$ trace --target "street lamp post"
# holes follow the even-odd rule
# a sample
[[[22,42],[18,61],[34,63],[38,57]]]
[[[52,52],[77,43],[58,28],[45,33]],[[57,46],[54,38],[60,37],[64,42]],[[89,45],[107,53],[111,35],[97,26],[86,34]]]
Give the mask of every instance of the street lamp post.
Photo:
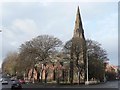
[[[105,75],[106,69],[105,71],[106,67],[106,66],[109,62],[109,60],[106,60],[102,63],[104,63],[104,77],[103,75],[104,79],[104,82],[106,82],[106,73]]]
[[[88,55],[86,51],[86,64],[87,68],[86,66],[87,70],[87,81],[86,79],[85,85],[88,85],[89,84],[88,75]]]

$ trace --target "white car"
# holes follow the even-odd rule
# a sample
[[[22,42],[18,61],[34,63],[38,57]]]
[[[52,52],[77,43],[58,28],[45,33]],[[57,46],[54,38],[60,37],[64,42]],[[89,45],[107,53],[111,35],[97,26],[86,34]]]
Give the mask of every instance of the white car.
[[[2,83],[3,84],[8,84],[8,80],[5,78],[3,78]]]
[[[4,79],[0,78],[0,82],[4,81],[2,80]]]

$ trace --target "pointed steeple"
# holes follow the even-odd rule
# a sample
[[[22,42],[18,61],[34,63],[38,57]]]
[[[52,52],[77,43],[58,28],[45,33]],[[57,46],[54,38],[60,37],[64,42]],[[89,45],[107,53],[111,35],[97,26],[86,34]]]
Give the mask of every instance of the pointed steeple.
[[[81,81],[85,81],[85,78],[86,74],[85,76],[86,72],[85,74],[86,68],[86,41],[84,37],[84,31],[82,26],[82,22],[80,14],[79,6],[78,5],[77,11],[75,24],[74,33],[72,40],[71,53],[71,60],[70,58],[71,62],[70,60],[71,63],[70,64],[75,66],[73,67],[72,68],[71,66],[70,71],[73,72],[73,75],[71,75],[70,79],[72,83],[75,79],[74,80],[74,75],[78,73],[76,70],[77,67],[79,69],[80,67],[82,75],[80,73],[80,78],[81,76],[80,80],[79,78],[77,78],[78,80],[77,81],[81,83]]]
[[[78,5],[77,11],[75,24],[74,33],[74,37],[78,36],[76,37],[81,36],[79,35],[84,33],[82,23],[80,12],[79,7]],[[84,37],[84,36],[83,35],[83,37]]]
[[[80,14],[79,5],[78,7],[76,16],[75,27],[78,28],[82,27],[82,22]]]

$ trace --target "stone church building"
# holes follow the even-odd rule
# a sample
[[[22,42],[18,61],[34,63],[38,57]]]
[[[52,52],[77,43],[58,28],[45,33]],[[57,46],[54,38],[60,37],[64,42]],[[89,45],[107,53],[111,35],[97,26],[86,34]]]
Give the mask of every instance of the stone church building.
[[[85,40],[83,27],[79,8],[78,6],[77,11],[75,23],[74,32],[72,40],[72,44],[70,62],[69,67],[71,68],[67,69],[65,64],[62,64],[58,62],[55,64],[50,63],[42,67],[43,64],[40,64],[39,67],[40,70],[34,69],[35,70],[30,69],[30,71],[28,73],[28,79],[31,80],[31,78],[35,78],[33,79],[36,80],[43,78],[41,79],[45,79],[46,74],[47,76],[47,80],[50,81],[56,81],[56,79],[58,79],[66,82],[79,83],[84,83],[85,81],[86,63],[86,44]],[[57,73],[57,74],[55,73],[56,71]],[[33,76],[32,74],[33,72]]]

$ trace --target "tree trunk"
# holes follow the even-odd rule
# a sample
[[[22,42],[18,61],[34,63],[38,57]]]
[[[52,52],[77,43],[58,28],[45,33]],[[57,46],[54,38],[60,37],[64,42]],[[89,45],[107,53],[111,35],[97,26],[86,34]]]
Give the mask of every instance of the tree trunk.
[[[53,71],[53,80],[57,79],[56,78],[55,68]]]
[[[72,86],[73,82],[73,61],[70,61],[70,83]]]
[[[41,76],[40,82],[43,83],[43,70],[41,70],[41,75],[40,78]]]
[[[57,84],[59,84],[59,76],[57,79]]]
[[[65,77],[64,69],[62,70],[63,82],[65,81],[65,79],[64,81]]]
[[[56,71],[57,77],[57,84],[59,84],[59,73],[60,75],[58,67]]]
[[[79,84],[80,86],[80,71],[78,71],[78,72]]]
[[[45,70],[45,83],[47,83],[47,78],[48,74],[47,70]]]

